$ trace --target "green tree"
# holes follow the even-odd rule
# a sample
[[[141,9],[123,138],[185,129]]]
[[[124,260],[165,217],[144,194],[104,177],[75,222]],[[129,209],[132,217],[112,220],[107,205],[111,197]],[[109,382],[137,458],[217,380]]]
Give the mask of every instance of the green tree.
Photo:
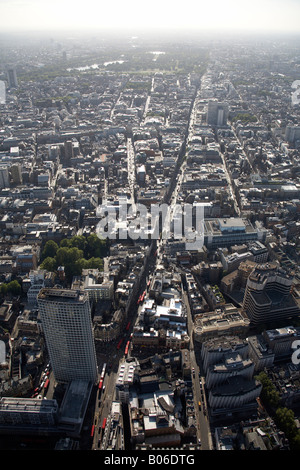
[[[106,241],[99,238],[96,234],[92,234],[87,237],[83,236],[74,236],[71,238],[66,238],[61,241],[59,247],[54,241],[53,243],[47,242],[43,251],[43,255],[49,254],[45,257],[44,257],[40,267],[48,271],[55,272],[58,266],[64,266],[66,277],[69,282],[71,281],[73,276],[81,275],[82,269],[86,269],[90,268],[102,270],[103,268],[103,256],[105,256],[107,249]]]
[[[97,234],[92,234],[87,237],[87,241],[85,253],[85,258],[88,259],[94,257],[101,258],[105,255],[106,251],[106,241],[98,237]]]
[[[295,450],[299,451],[300,449],[300,432],[298,429],[297,433],[292,439],[290,443],[290,446],[292,450]]]
[[[103,261],[101,258],[93,257],[91,258],[84,261],[86,261],[85,265],[85,269],[94,269],[103,270]]]
[[[0,285],[0,293],[3,297],[4,296],[6,295],[8,290],[7,288],[7,284],[4,283]]]
[[[287,407],[277,408],[275,415],[275,421],[278,426],[285,434],[289,442],[291,450],[300,450],[300,432],[297,427],[295,420],[295,416],[293,411]]]
[[[87,241],[86,237],[81,235],[75,235],[77,236],[73,236],[70,240],[70,247],[75,247],[85,252]]]
[[[7,291],[11,293],[13,295],[20,295],[21,293],[21,286],[17,280],[13,280],[7,284]]]
[[[43,260],[48,257],[54,258],[58,249],[59,248],[57,243],[56,242],[52,240],[48,240],[45,245],[42,254],[42,258]]]
[[[233,122],[238,121],[238,120],[243,122],[244,123],[253,123],[257,122],[257,120],[256,116],[252,115],[249,113],[239,113],[233,118]]]
[[[66,278],[71,283],[73,276],[78,276],[80,275],[82,271],[82,267],[81,263],[82,259],[79,259],[65,264],[64,267]]]
[[[57,266],[56,258],[48,257],[44,259],[40,266],[41,269],[44,269],[50,272],[54,272],[56,270]]]
[[[64,238],[66,239],[62,239],[59,246],[62,248],[65,247],[69,247],[70,245],[71,239]]]
[[[281,430],[285,433],[288,439],[291,439],[296,436],[297,432],[297,426],[295,420],[294,412],[291,409],[284,407],[276,409],[275,418],[276,422]]]
[[[73,276],[81,275],[81,260],[83,257],[83,251],[75,247],[72,248],[64,247],[57,250],[56,259],[57,266],[64,266],[66,277],[69,282],[71,281]]]
[[[65,247],[61,248],[58,248],[56,255],[56,261],[58,266],[63,265],[61,266],[65,266],[69,264],[74,262],[83,257],[83,253],[82,251],[75,247],[71,248]]]
[[[278,392],[277,392],[275,387],[265,372],[262,372],[255,378],[261,382],[262,386],[261,399],[262,397],[263,402],[269,405],[274,408],[278,408],[280,401],[280,397]]]

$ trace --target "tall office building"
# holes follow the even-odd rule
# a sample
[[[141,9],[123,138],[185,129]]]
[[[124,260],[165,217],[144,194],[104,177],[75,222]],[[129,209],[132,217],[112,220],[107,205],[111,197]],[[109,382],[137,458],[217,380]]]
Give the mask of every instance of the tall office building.
[[[0,80],[0,105],[6,103],[6,86],[4,81]]]
[[[290,143],[295,143],[295,142],[300,140],[300,126],[290,124],[286,126],[285,135],[285,140]]]
[[[7,69],[7,74],[8,84],[10,88],[17,88],[18,86],[18,82],[16,70],[14,67],[11,67]]]
[[[0,167],[0,189],[6,188],[10,187],[9,170],[7,165],[3,165],[1,166]]]
[[[22,184],[22,170],[21,165],[17,163],[18,164],[13,164],[10,169],[11,173],[12,180],[14,184]]]
[[[292,294],[293,277],[274,263],[268,263],[264,264],[257,264],[249,276],[247,282],[243,302],[243,308],[253,325],[272,322],[288,318],[300,314],[300,310],[296,300]]]
[[[98,374],[94,340],[89,299],[87,293],[77,290],[54,288],[42,288],[38,296],[38,304],[47,347],[56,382],[68,383],[74,380],[88,381],[94,383],[97,381]]]
[[[64,163],[66,163],[70,162],[71,158],[73,158],[74,154],[73,143],[71,140],[69,140],[64,143]]]
[[[228,118],[228,105],[227,103],[223,103],[216,101],[211,100],[208,104],[207,117],[207,124],[219,127],[226,126]]]

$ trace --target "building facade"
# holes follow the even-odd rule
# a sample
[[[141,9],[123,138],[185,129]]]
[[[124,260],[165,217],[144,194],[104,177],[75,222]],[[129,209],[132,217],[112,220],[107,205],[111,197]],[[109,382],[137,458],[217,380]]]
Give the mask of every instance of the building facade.
[[[41,318],[42,326],[55,378],[58,382],[67,383],[73,380],[83,380],[96,383],[98,374],[93,331],[92,326],[91,313],[88,294],[80,291],[52,288],[43,288],[38,295],[38,304]]]
[[[21,426],[47,427],[56,425],[58,413],[58,405],[56,400],[44,400],[31,398],[21,399],[17,397],[0,397],[0,424],[3,426],[7,425],[16,427]]]
[[[300,311],[299,307],[292,294],[293,277],[274,263],[258,264],[248,277],[243,303],[243,309],[247,314],[252,324],[256,324],[267,323],[287,318],[292,316],[299,315]]]
[[[271,349],[266,343],[262,335],[256,335],[248,337],[249,351],[249,356],[252,360],[255,368],[255,372],[262,370],[265,368],[269,368],[273,366],[275,356],[273,351]]]

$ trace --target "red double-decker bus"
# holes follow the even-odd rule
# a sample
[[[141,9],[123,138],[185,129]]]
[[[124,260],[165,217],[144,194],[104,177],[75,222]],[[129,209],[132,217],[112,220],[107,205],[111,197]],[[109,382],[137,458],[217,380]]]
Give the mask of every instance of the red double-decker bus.
[[[125,356],[127,356],[129,349],[130,341],[128,341],[125,348]]]
[[[100,378],[101,376],[101,379],[104,379],[106,371],[106,363],[104,363],[101,374]]]
[[[143,302],[146,294],[146,289],[141,296],[141,302]]]

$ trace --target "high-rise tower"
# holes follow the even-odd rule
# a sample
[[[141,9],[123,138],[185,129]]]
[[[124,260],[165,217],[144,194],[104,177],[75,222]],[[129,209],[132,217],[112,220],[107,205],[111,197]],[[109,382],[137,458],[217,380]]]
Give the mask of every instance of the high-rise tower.
[[[45,336],[46,343],[55,379],[59,382],[64,383],[68,383],[74,380],[81,380],[96,383],[98,373],[89,299],[87,293],[77,290],[54,288],[42,288],[38,296],[38,303],[42,325]]]
[[[207,119],[207,124],[218,127],[226,126],[228,117],[228,105],[229,104],[212,100],[208,102]]]
[[[16,70],[14,67],[11,67],[7,69],[7,74],[8,84],[10,88],[17,88],[18,86],[18,82]]]

